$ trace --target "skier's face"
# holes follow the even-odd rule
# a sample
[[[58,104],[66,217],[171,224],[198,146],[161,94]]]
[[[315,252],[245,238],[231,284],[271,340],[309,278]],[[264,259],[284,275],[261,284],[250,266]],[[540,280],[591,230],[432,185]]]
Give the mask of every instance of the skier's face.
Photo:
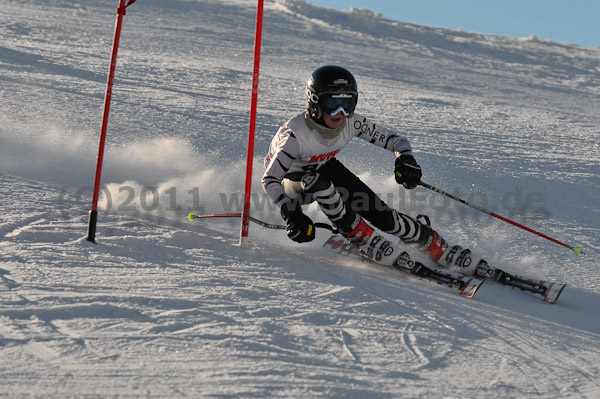
[[[323,114],[323,119],[327,127],[331,129],[336,129],[340,127],[344,122],[346,119],[346,115],[340,110],[337,114],[333,115],[326,113]]]

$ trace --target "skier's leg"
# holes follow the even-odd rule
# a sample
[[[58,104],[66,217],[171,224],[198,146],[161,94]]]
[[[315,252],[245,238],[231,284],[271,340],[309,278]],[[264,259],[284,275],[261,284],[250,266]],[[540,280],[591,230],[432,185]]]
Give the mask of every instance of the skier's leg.
[[[341,233],[351,242],[359,248],[370,258],[384,264],[392,265],[401,252],[394,245],[379,234],[377,234],[373,228],[367,224],[365,220],[351,208],[347,207],[340,194],[333,185],[329,176],[316,172],[307,174],[302,179],[302,183],[305,193],[309,195],[318,203],[320,208],[327,217],[337,226]]]
[[[353,210],[345,205],[339,192],[335,188],[328,176],[324,174],[315,172],[304,175],[301,182],[304,193],[317,202],[322,211],[348,239],[353,238],[359,241],[361,236],[367,239],[372,235],[372,229],[366,229],[364,222],[362,225],[360,216]],[[364,231],[355,231],[360,226]]]
[[[329,176],[332,176],[332,181],[338,191],[343,192],[347,195],[346,203],[356,212],[366,219],[379,229],[385,232],[396,236],[406,242],[412,242],[416,241],[420,238],[421,230],[421,223],[409,216],[401,213],[391,208],[361,180],[336,159],[333,159],[320,169],[326,171]]]
[[[465,274],[482,273],[478,268],[483,270],[485,261],[479,258],[474,258],[470,250],[457,246],[450,247],[441,235],[430,227],[429,223],[425,223],[402,213],[390,207],[363,182],[335,158],[327,163],[323,169],[329,172],[333,178],[336,189],[348,192],[348,198],[347,203],[358,213],[382,231],[393,235],[399,238],[405,243],[414,245],[436,263],[442,266],[451,268]]]

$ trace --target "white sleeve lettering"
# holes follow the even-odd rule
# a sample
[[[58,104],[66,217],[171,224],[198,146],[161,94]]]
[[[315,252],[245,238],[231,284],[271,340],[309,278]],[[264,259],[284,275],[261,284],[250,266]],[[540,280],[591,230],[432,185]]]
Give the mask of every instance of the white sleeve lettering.
[[[359,117],[354,120],[354,123],[353,127],[358,137],[371,143],[377,145],[390,151],[395,152],[397,156],[404,154],[412,155],[412,148],[408,139],[405,137],[387,128],[376,124],[364,117]]]

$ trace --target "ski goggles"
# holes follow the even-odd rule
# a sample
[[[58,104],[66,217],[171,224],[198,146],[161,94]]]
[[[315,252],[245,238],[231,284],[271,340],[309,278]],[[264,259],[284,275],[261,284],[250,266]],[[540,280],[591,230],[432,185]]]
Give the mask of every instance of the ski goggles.
[[[335,115],[340,112],[343,112],[346,116],[350,115],[354,111],[356,104],[356,95],[347,93],[335,93],[333,94],[328,94],[320,96],[319,104],[323,112],[331,115]]]

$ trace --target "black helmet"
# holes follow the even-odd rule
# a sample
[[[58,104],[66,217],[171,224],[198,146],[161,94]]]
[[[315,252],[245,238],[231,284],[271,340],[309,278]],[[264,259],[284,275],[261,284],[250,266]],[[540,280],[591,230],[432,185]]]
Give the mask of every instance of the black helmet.
[[[321,118],[324,112],[329,113],[336,113],[341,110],[348,116],[352,115],[357,104],[358,92],[357,83],[353,75],[346,69],[339,66],[327,65],[316,69],[312,74],[306,85],[306,92],[308,100],[307,109],[311,117],[317,120]]]

